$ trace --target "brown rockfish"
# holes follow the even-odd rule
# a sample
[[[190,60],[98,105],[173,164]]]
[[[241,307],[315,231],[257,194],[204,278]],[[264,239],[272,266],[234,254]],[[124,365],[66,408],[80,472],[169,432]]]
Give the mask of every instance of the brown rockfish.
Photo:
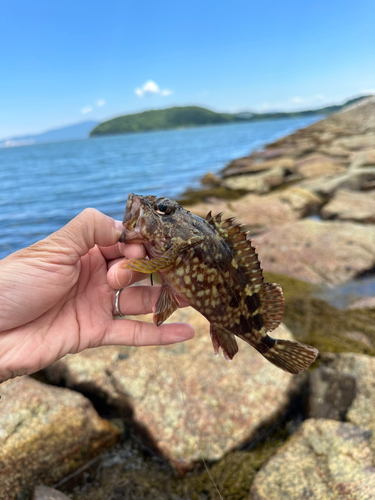
[[[319,353],[315,348],[294,341],[274,339],[267,334],[280,324],[284,309],[284,299],[280,285],[264,282],[258,256],[240,225],[233,224],[234,217],[222,220],[221,214],[214,216],[209,213],[205,220],[191,213],[170,199],[129,194],[120,241],[141,243],[145,246],[148,258],[126,260],[122,267],[143,273],[158,273],[162,282],[161,290],[153,309],[153,318],[156,325],[161,325],[179,306],[179,296],[210,321],[210,332],[215,353],[218,356],[220,346],[226,359],[231,360],[238,350],[235,335],[255,348],[270,362],[288,372],[295,374],[309,367]]]

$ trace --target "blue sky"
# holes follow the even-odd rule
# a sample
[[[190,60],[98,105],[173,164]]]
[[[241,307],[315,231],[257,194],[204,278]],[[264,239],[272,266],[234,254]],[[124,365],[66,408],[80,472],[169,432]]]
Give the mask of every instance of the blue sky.
[[[375,2],[362,0],[353,1],[319,0],[311,1],[193,0],[182,2],[163,0],[156,1],[36,0],[2,0],[0,16],[0,138],[38,132],[87,120],[102,120],[118,115],[174,105],[201,105],[217,111],[255,110],[259,111],[303,109],[339,102],[362,93],[375,92]]]

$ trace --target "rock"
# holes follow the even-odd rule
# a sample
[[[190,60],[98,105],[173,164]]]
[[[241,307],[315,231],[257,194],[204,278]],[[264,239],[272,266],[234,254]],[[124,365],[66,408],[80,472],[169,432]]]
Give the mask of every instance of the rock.
[[[42,485],[35,487],[33,493],[31,500],[70,500],[70,497],[69,497],[61,492],[52,488]]]
[[[240,341],[239,352],[231,363],[214,356],[207,320],[191,308],[184,308],[173,314],[171,321],[187,321],[195,326],[197,336],[189,342],[165,347],[131,348],[124,354],[123,348],[113,347],[88,350],[78,355],[69,355],[47,369],[47,376],[53,380],[66,383],[70,387],[81,387],[88,382],[92,391],[102,395],[107,403],[118,407],[130,405],[134,412],[133,418],[138,428],[147,438],[151,446],[163,454],[181,471],[188,469],[203,458],[210,461],[219,459],[228,451],[255,437],[259,428],[268,426],[283,413],[302,379],[281,371],[269,363],[251,347]],[[283,337],[290,337],[289,331],[281,325],[273,335]]]
[[[371,309],[375,309],[375,296],[370,296],[372,297],[365,297],[357,300],[348,306],[347,309],[367,309],[365,308]]]
[[[362,169],[348,170],[346,173],[338,175],[334,177],[324,176],[318,178],[308,179],[300,183],[300,186],[322,196],[328,197],[333,196],[336,190],[342,189],[353,190],[360,190],[373,189],[375,182],[375,168],[367,167]]]
[[[237,213],[232,207],[231,203],[224,200],[217,199],[211,198],[207,202],[203,202],[195,204],[191,206],[188,205],[183,207],[192,213],[197,215],[202,218],[205,219],[208,213],[211,211],[213,215],[223,212],[223,217],[237,217]]]
[[[345,221],[352,221],[364,223],[375,223],[375,192],[358,192],[347,190],[340,190],[336,192],[334,197],[323,208],[321,212],[323,219],[337,219]]]
[[[332,144],[333,147],[339,147],[344,148],[350,150],[359,150],[369,148],[374,148],[375,144],[375,134],[360,134],[362,135],[357,135],[346,137],[342,137],[335,140]]]
[[[325,419],[310,419],[305,421],[279,452],[266,463],[257,474],[251,488],[250,495],[250,500],[278,500],[282,499],[295,500],[313,499],[320,500],[373,500],[375,490],[375,478],[374,455],[371,445],[371,432],[367,430],[349,423],[343,423]]]
[[[312,375],[311,382],[312,394],[310,403],[313,410],[326,403],[332,408],[332,412],[338,414],[347,421],[359,426],[370,430],[375,434],[375,358],[371,356],[349,353],[327,355],[326,363],[328,367],[319,367]],[[338,386],[337,380],[341,380],[342,389],[345,385],[349,388],[346,394],[342,391],[342,396],[338,395],[332,398],[334,385]],[[318,394],[321,401],[318,404],[316,397]],[[345,398],[345,404],[341,403]]]
[[[266,195],[262,196],[251,194],[243,196],[238,200],[230,203],[233,212],[237,214],[238,220],[246,225],[253,234],[270,226],[278,226],[301,218],[314,213],[317,213],[323,201],[320,197],[305,189],[297,187],[292,187],[287,189]]]
[[[276,159],[265,160],[252,156],[241,158],[233,161],[221,172],[224,178],[240,174],[253,173],[251,174],[259,173],[274,169],[284,169],[284,171],[293,171],[295,166],[295,160],[289,157],[283,157]]]
[[[67,389],[51,387],[28,377],[21,377],[1,384],[0,417],[0,500],[14,500],[18,493],[37,483],[43,482],[52,484],[66,475],[104,449],[114,444],[118,437],[118,433],[109,423],[98,416],[90,401],[81,395]]]
[[[329,176],[331,177],[346,172],[346,167],[342,164],[338,163],[326,156],[319,154],[314,153],[306,157],[304,157],[297,162],[296,168],[299,174],[304,178],[308,178],[325,176]]]
[[[292,223],[287,223],[278,227],[273,227],[265,233],[254,237],[254,243],[258,248],[262,266],[266,271],[289,275],[289,276],[314,283],[327,283],[338,284],[354,278],[374,268],[375,264],[375,227],[371,225],[366,226],[349,222],[323,221],[306,219]]]
[[[262,193],[268,192],[272,188],[280,185],[285,182],[285,173],[283,168],[278,167],[265,171],[264,173],[248,175],[239,175],[227,178],[223,181],[223,185],[229,189],[238,190],[244,190],[249,192]]]
[[[221,183],[221,179],[218,176],[211,172],[209,172],[203,176],[201,180],[202,185],[216,186],[220,186],[222,182]]]
[[[342,373],[335,369],[325,366],[320,366],[310,374],[309,416],[313,418],[327,418],[335,420],[344,420],[347,412],[355,397],[356,393],[356,380],[352,375]]]

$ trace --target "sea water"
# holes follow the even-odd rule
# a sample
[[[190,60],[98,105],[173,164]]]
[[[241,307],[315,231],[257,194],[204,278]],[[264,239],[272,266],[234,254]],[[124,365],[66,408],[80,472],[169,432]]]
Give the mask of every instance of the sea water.
[[[128,193],[151,194],[159,196],[178,197],[186,188],[199,186],[200,178],[207,172],[218,172],[232,160],[242,156],[298,129],[306,126],[323,117],[310,117],[229,124],[174,130],[100,137],[83,140],[0,149],[0,258],[31,244],[61,227],[85,208],[93,207],[115,218],[122,220]]]

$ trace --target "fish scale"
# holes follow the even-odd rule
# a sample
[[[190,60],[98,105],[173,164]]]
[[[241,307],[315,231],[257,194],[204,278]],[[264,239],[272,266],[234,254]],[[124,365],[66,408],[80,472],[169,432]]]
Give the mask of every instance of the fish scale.
[[[284,299],[280,285],[264,282],[261,265],[257,254],[241,224],[235,224],[233,217],[222,220],[222,213],[212,216],[211,212],[203,219],[191,213],[171,199],[129,194],[120,241],[142,243],[146,249],[148,258],[125,260],[122,267],[144,273],[157,272],[162,282],[160,293],[153,308],[154,323],[159,327],[179,306],[181,297],[210,321],[210,332],[215,354],[221,349],[226,359],[231,360],[238,351],[236,337],[240,338],[256,349],[269,361],[280,368],[291,373],[297,373],[309,367],[319,353],[315,348],[298,342],[273,338],[267,335],[281,323],[284,309]]]

